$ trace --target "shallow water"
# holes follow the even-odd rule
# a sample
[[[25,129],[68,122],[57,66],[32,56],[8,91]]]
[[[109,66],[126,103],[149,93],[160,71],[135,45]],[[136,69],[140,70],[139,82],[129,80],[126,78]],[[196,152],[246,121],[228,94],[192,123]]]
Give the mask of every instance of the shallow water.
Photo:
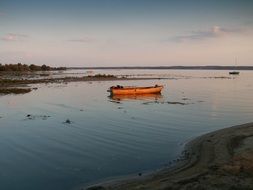
[[[123,74],[128,75],[132,74],[146,76],[166,76],[173,79],[156,80],[105,82],[78,82],[66,84],[33,85],[39,88],[25,95],[0,96],[0,189],[42,189],[53,190],[57,189],[68,190],[83,184],[88,184],[111,177],[132,174],[157,169],[165,166],[179,155],[185,142],[199,135],[222,128],[252,121],[253,109],[253,72],[242,71],[239,76],[229,78],[212,78],[216,77],[229,77],[228,71],[184,71],[162,70],[123,70],[103,71],[94,71],[98,73]],[[106,90],[111,86],[116,84],[127,85],[145,85],[161,84],[165,86],[161,96],[135,97],[119,97],[109,98]],[[86,71],[78,71],[78,76]]]

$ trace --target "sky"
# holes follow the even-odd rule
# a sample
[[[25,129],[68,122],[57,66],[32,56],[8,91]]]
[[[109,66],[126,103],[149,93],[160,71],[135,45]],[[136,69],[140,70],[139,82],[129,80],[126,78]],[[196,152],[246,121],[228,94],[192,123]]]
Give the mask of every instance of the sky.
[[[36,0],[0,0],[0,64],[19,63],[58,66],[162,66],[183,65],[187,66],[194,65],[234,65],[236,57],[239,65],[246,65],[253,66],[253,0],[247,0],[120,0]]]

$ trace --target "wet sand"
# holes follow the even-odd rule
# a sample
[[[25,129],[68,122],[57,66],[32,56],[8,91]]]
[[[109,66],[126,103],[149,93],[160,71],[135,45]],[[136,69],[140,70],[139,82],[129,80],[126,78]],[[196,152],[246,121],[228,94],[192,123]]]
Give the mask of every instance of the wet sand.
[[[89,187],[83,187],[79,189],[100,190],[145,190],[166,190],[187,189],[196,190],[205,189],[209,190],[218,189],[226,190],[231,189],[253,189],[253,123],[249,123],[223,129],[198,137],[190,142],[186,145],[183,158],[172,168],[168,169],[164,169],[156,173],[141,177],[137,177],[125,179],[109,181]]]

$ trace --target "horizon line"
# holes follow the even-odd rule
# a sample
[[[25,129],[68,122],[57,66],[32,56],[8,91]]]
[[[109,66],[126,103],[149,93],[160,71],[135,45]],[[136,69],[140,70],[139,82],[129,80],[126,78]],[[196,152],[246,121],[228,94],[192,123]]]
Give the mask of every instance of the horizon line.
[[[253,70],[253,66],[243,65],[245,66],[227,66],[209,65],[205,65],[203,66],[87,66],[81,67],[83,66],[65,67],[68,69],[107,69],[159,69],[179,69],[184,70],[182,69],[189,70],[228,70],[234,69],[239,70]]]

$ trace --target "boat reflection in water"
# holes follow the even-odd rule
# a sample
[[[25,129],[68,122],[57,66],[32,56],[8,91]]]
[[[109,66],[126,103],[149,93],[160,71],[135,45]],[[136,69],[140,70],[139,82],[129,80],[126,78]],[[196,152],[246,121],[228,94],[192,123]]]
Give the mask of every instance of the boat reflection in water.
[[[156,93],[158,94],[133,94],[117,95],[110,95],[109,98],[115,101],[120,101],[135,100],[158,100],[162,98],[163,96],[162,97],[161,93]]]

